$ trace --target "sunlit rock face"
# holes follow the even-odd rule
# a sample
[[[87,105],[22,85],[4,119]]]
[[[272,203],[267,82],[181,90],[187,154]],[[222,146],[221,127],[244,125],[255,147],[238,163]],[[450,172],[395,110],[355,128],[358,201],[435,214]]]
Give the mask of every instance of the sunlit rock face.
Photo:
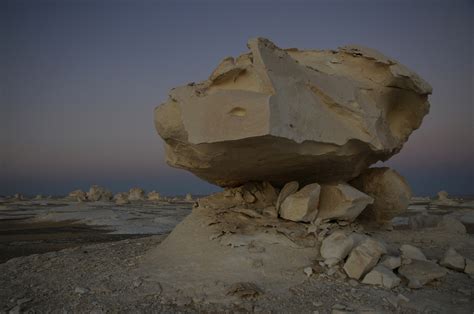
[[[398,152],[413,131],[418,128],[429,109],[428,95],[432,92],[429,84],[402,65],[374,50],[357,46],[348,46],[335,50],[314,50],[280,49],[267,39],[258,38],[248,41],[250,52],[236,58],[226,57],[205,81],[171,89],[168,101],[155,109],[155,124],[158,132],[165,142],[167,161],[171,166],[188,170],[206,181],[222,186],[238,186],[250,181],[268,181],[277,187],[295,179],[301,183],[347,181],[357,176],[370,165],[380,160],[386,160]]]

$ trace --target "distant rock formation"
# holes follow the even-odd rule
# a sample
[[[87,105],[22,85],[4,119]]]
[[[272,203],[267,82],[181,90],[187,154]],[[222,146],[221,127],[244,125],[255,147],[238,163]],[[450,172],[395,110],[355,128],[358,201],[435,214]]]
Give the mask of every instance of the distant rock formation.
[[[152,191],[147,194],[147,200],[150,201],[161,201],[162,199],[162,198],[159,192],[153,191]]]
[[[145,192],[143,189],[136,187],[129,189],[128,198],[128,200],[131,201],[144,201],[145,199]]]
[[[87,199],[90,201],[109,201],[111,200],[113,196],[112,192],[111,192],[103,187],[97,185],[92,185],[87,193]]]
[[[225,58],[205,81],[172,89],[167,102],[155,109],[155,127],[165,141],[167,162],[172,166],[185,169],[207,181],[220,186],[238,186],[251,181],[267,181],[278,187],[294,179],[302,184],[347,181],[356,177],[372,164],[380,160],[386,160],[399,152],[413,130],[418,128],[429,109],[428,96],[432,90],[429,84],[398,62],[372,49],[358,46],[348,46],[335,50],[314,50],[280,49],[267,39],[258,38],[248,41],[250,52],[235,58]]]
[[[79,189],[77,190],[71,191],[68,195],[67,199],[69,199],[75,201],[82,202],[87,200],[87,193]]]

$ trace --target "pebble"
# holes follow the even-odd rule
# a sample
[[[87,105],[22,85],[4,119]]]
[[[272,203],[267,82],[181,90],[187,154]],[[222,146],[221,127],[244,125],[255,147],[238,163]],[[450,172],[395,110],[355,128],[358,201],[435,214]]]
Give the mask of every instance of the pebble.
[[[80,294],[84,294],[88,292],[89,292],[89,290],[85,288],[80,287],[76,287],[74,291],[76,293]]]

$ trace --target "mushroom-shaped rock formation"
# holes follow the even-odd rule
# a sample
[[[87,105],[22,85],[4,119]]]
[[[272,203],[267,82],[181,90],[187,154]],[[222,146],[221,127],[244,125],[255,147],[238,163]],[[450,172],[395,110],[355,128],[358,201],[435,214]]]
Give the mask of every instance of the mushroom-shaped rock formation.
[[[357,176],[370,165],[380,160],[386,160],[399,151],[414,129],[418,128],[429,109],[428,95],[432,92],[429,84],[404,66],[372,49],[355,46],[348,46],[334,50],[314,50],[280,49],[267,39],[258,38],[248,41],[249,53],[224,59],[206,81],[176,88],[171,91],[168,101],[155,109],[155,127],[166,144],[167,163],[172,166],[188,170],[204,180],[220,186],[238,186],[250,181],[267,181],[278,187],[293,179],[303,184],[347,181]]]

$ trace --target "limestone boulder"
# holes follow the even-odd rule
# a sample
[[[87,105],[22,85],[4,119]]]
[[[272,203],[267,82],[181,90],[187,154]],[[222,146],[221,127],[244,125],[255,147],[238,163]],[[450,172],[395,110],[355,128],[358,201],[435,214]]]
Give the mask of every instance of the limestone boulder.
[[[248,41],[249,52],[235,58],[227,58],[215,69],[207,80],[172,89],[166,102],[155,109],[154,118],[156,129],[165,142],[167,163],[171,166],[188,170],[208,182],[225,187],[235,187],[251,181],[267,181],[277,188],[292,180],[305,184],[314,183],[345,182],[356,177],[372,164],[380,160],[386,160],[398,152],[414,130],[418,128],[429,109],[428,97],[432,87],[417,75],[396,61],[372,49],[358,46],[348,46],[334,50],[313,50],[281,49],[267,39],[258,38]]]
[[[123,192],[115,194],[113,199],[117,205],[122,205],[130,203],[128,197],[129,196],[128,193],[124,192]]]
[[[387,254],[387,249],[383,244],[377,240],[371,238],[367,238],[367,239],[353,249],[350,254],[343,268],[347,275],[351,278],[355,279],[359,279],[363,276],[375,266],[378,262],[382,254]]]
[[[399,274],[405,277],[408,281],[408,287],[413,288],[420,288],[424,285],[434,280],[439,279],[443,277],[447,274],[447,270],[433,262],[425,260],[414,260],[409,264],[405,264],[401,266],[398,270]]]
[[[366,239],[366,237],[362,235],[354,233],[350,233],[343,230],[337,230],[323,240],[320,250],[320,254],[324,259],[324,263],[329,266],[332,266],[344,260],[354,247],[362,241]]]
[[[320,192],[321,188],[319,184],[315,183],[307,185],[297,192],[286,197],[281,205],[279,214],[281,218],[298,222],[309,222],[313,221],[318,213],[318,208],[320,196]]]
[[[414,246],[407,244],[405,244],[400,247],[402,261],[404,260],[409,262],[412,260],[417,260],[426,261],[427,259],[423,252],[418,248]]]
[[[373,198],[374,202],[368,206],[361,214],[361,218],[368,220],[374,220],[381,223],[389,221],[394,217],[399,215],[406,211],[410,203],[412,195],[410,187],[404,178],[394,170],[386,167],[381,168],[371,168],[365,171],[358,177],[350,182],[354,187]]]
[[[442,190],[437,193],[437,197],[432,203],[432,204],[436,205],[447,206],[456,205],[459,203],[449,198],[449,195],[447,191]]]
[[[276,208],[279,212],[281,205],[286,198],[290,195],[298,191],[299,187],[299,183],[296,181],[292,181],[285,184],[278,195],[276,203]]]
[[[79,189],[77,190],[71,191],[68,195],[68,199],[80,202],[86,201],[87,199],[87,193]]]
[[[465,258],[461,255],[453,248],[449,248],[446,252],[441,261],[440,260],[440,265],[448,268],[451,269],[459,271],[464,271],[466,265],[465,260]]]
[[[373,199],[369,196],[359,191],[348,184],[341,183],[339,184],[322,184],[319,207],[318,219],[325,220],[334,220],[353,221],[365,209],[367,205],[372,203]]]
[[[143,201],[146,199],[145,196],[145,192],[143,189],[136,187],[129,189],[128,198],[128,200],[131,201]]]
[[[192,202],[194,201],[192,195],[189,193],[188,192],[185,196],[184,200],[188,202]]]
[[[382,265],[378,265],[367,274],[362,281],[362,283],[367,284],[373,285],[382,286],[386,288],[391,289],[399,285],[401,281],[399,277],[393,273],[393,271]]]

